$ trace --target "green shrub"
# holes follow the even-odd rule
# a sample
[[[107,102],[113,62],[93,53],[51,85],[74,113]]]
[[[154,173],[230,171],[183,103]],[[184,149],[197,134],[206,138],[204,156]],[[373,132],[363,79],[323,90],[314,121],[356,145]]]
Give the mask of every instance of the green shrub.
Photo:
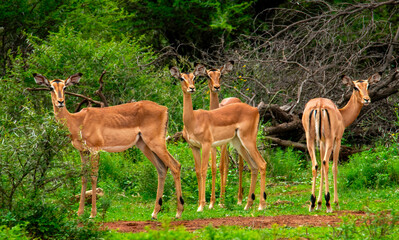
[[[332,239],[396,239],[397,235],[399,232],[399,215],[394,211],[390,209],[389,213],[385,212],[373,213],[368,213],[367,216],[361,218],[350,215],[342,217],[342,224],[334,229],[333,227]]]
[[[377,188],[383,188],[389,186],[393,186],[399,184],[399,159],[398,155],[399,153],[397,144],[395,143],[388,147],[380,145],[367,151],[352,155],[349,162],[340,170],[341,179],[345,179],[344,187],[352,189]]]
[[[10,228],[8,226],[4,225],[0,225],[0,240],[25,240],[30,239],[27,235],[26,231],[23,225],[17,225]]]
[[[267,175],[273,177],[279,180],[290,181],[303,181],[308,179],[310,171],[309,163],[306,159],[305,154],[292,148],[287,148],[283,149],[279,148],[272,149],[265,150],[264,158],[267,162]]]
[[[6,113],[0,117],[0,122],[4,122],[7,128],[0,128],[0,134],[2,137],[2,144],[0,144],[0,205],[7,209],[12,209],[28,202],[28,199],[34,199],[40,196],[49,196],[61,186],[65,179],[78,174],[76,173],[74,164],[70,162],[65,162],[63,158],[68,152],[68,139],[66,133],[53,119],[50,115],[37,115],[33,110],[31,104],[28,103],[24,106],[22,106],[19,114],[23,117],[18,121],[14,118],[12,114]]]

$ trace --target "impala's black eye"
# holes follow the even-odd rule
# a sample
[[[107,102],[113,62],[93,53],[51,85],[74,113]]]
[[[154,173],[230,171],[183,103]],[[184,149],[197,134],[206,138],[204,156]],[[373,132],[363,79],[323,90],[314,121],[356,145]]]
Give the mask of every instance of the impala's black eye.
[[[54,91],[54,88],[51,84],[50,89],[52,91]]]
[[[357,91],[358,91],[360,90],[356,87],[353,88]]]

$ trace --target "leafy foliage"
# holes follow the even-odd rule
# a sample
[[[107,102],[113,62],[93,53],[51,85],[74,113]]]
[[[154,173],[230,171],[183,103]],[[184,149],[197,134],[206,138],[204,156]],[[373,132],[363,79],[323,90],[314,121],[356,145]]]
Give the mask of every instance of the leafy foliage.
[[[26,235],[28,235],[22,225],[17,225],[10,228],[8,226],[4,225],[3,225],[1,226],[0,227],[0,239],[3,240],[24,240],[31,239]]]
[[[345,187],[353,189],[378,188],[383,188],[396,185],[399,183],[399,162],[397,145],[395,142],[391,147],[387,148],[384,146],[378,146],[374,149],[371,149],[352,156],[349,161],[345,166],[343,171],[341,171],[341,176],[344,176],[346,180]]]
[[[124,8],[133,15],[132,21],[133,27],[133,31],[139,35],[146,35],[146,42],[158,49],[170,44],[176,47],[181,43],[193,43],[201,49],[205,49],[219,42],[221,37],[231,40],[240,33],[249,33],[250,27],[254,13],[252,6],[255,1],[208,1],[192,0],[188,1],[174,0],[147,1],[137,0],[124,0],[120,2]],[[189,54],[186,50],[191,49],[181,45],[180,53]],[[147,19],[152,19],[152,21],[147,21]]]
[[[0,26],[3,27],[2,32],[3,38],[0,44],[1,48],[0,61],[3,75],[8,58],[8,54],[15,56],[20,49],[24,54],[28,51],[32,50],[30,44],[26,42],[26,37],[24,33],[31,34],[45,40],[51,32],[57,32],[60,27],[65,25],[74,27],[78,30],[85,33],[84,36],[88,38],[107,38],[110,40],[116,38],[120,38],[127,32],[129,15],[119,7],[116,1],[102,0],[98,1],[90,0],[70,0],[59,2],[55,2],[50,0],[40,1],[35,1],[14,0],[0,3]]]
[[[32,111],[30,106],[26,105],[21,110],[23,118],[16,122],[11,120],[5,123],[9,128],[2,128],[0,132],[3,142],[0,146],[1,157],[0,158],[0,168],[2,173],[0,179],[0,202],[2,206],[11,209],[22,201],[26,201],[26,199],[34,199],[38,196],[45,195],[61,186],[62,179],[75,175],[74,166],[69,163],[62,162],[62,156],[65,152],[65,147],[67,143],[66,133],[59,130],[52,119],[49,115],[37,115]],[[3,118],[1,120],[8,120]]]
[[[267,149],[264,157],[267,162],[267,171],[270,176],[286,181],[302,181],[310,175],[306,174],[309,173],[310,165],[304,157],[303,153],[300,152],[291,148],[282,149],[280,148],[273,149]]]

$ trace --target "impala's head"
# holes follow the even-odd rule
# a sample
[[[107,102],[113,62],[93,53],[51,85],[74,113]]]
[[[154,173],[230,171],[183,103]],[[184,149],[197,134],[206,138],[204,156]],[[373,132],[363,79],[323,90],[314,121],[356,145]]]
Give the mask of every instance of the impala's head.
[[[219,69],[212,69],[206,70],[205,76],[208,78],[208,84],[211,91],[215,92],[219,92],[220,90],[221,77],[228,72],[230,72],[233,68],[234,61],[230,61],[225,64]]]
[[[179,69],[176,67],[171,67],[170,70],[172,76],[180,80],[183,92],[186,92],[191,93],[195,92],[195,83],[194,81],[197,76],[206,74],[205,73],[205,68],[202,64],[198,64],[195,68],[193,72],[189,73],[180,73]]]
[[[65,106],[65,88],[76,83],[78,83],[82,75],[82,73],[78,73],[73,75],[69,77],[65,80],[57,79],[50,81],[45,77],[42,75],[34,73],[33,75],[35,80],[37,84],[42,85],[49,87],[51,91],[52,101],[55,107],[61,108]]]
[[[366,80],[354,80],[354,81],[349,77],[345,75],[342,78],[343,83],[349,86],[353,87],[353,93],[358,101],[363,104],[367,106],[371,102],[368,91],[369,87],[369,85],[373,84],[377,82],[381,79],[380,73],[376,73],[370,77]]]

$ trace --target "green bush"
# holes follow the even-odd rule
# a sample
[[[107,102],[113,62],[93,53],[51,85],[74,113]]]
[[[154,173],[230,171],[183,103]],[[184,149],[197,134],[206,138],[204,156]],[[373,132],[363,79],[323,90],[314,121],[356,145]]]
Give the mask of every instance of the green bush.
[[[49,203],[39,199],[33,199],[28,204],[22,205],[11,212],[9,211],[2,211],[0,215],[0,225],[5,225],[8,227],[4,227],[6,233],[10,233],[9,228],[14,229],[16,233],[24,234],[24,230],[28,233],[29,237],[44,239],[96,239],[107,233],[99,230],[99,225],[85,217],[80,219],[76,216],[76,212],[71,209],[69,205],[63,204]],[[24,223],[24,227],[18,228],[22,223]]]
[[[0,204],[5,208],[10,210],[17,206],[25,204],[28,199],[34,199],[40,196],[49,196],[60,187],[65,179],[72,176],[77,175],[74,164],[70,162],[64,162],[63,157],[68,153],[68,139],[66,133],[48,114],[44,115],[37,115],[33,110],[31,104],[27,104],[21,108],[20,113],[22,117],[19,121],[13,120],[12,115],[7,114],[0,116],[0,122],[4,122],[7,128],[0,128],[0,134],[2,137],[2,144],[0,144],[0,193]]]
[[[17,225],[10,228],[8,226],[4,225],[0,225],[0,240],[25,240],[30,239],[27,235],[25,228],[21,225]]]
[[[345,179],[345,187],[350,189],[381,188],[397,185],[399,182],[399,158],[398,156],[399,152],[397,143],[395,142],[390,146],[388,147],[381,145],[366,151],[351,156],[349,161],[340,171],[341,179]]]
[[[309,163],[306,159],[305,154],[292,148],[287,148],[283,149],[279,148],[272,149],[265,150],[264,158],[267,162],[267,175],[273,177],[279,180],[290,181],[302,181],[307,180],[311,173]]]
[[[332,239],[396,239],[397,235],[399,232],[399,225],[397,224],[399,220],[399,215],[394,211],[390,209],[390,213],[384,212],[372,213],[368,213],[367,216],[359,218],[350,215],[342,217],[342,224],[334,229],[333,227]]]

